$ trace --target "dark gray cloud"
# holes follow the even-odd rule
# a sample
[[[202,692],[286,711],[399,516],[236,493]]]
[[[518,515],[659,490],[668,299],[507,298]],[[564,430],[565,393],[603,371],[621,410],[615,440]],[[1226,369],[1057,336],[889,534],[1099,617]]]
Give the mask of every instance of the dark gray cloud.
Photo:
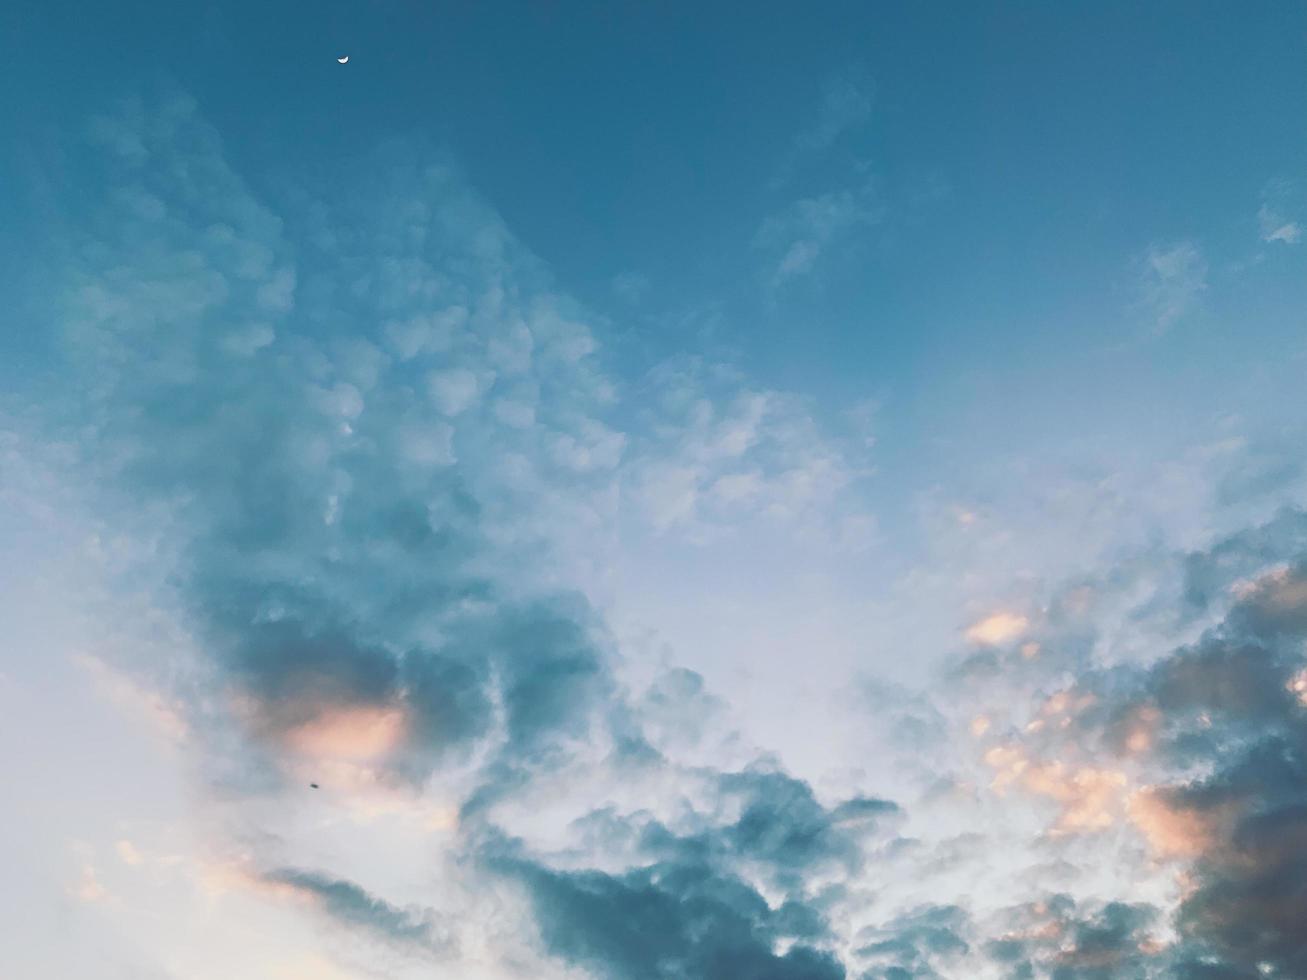
[[[829,808],[820,805],[808,784],[777,771],[757,769],[713,776],[715,801],[737,801],[739,817],[681,833],[646,815],[623,819],[610,813],[590,825],[593,833],[634,843],[639,861],[627,872],[562,871],[529,854],[521,844],[492,839],[481,849],[484,866],[523,885],[535,906],[543,940],[550,952],[604,975],[623,978],[756,977],[780,980],[824,980],[845,977],[845,969],[827,947],[832,938],[825,909],[841,890],[811,891],[809,879],[831,868],[844,880],[862,863],[864,846],[879,821],[898,812],[891,802],[859,797]],[[784,900],[769,902],[753,881],[783,890]]]
[[[623,816],[610,809],[593,813],[580,822],[585,841],[609,853],[628,853],[627,871],[563,869],[517,842],[490,831],[477,846],[481,864],[493,874],[521,884],[536,910],[542,941],[551,953],[606,977],[760,977],[793,980],[845,977],[845,969],[830,949],[833,938],[827,911],[844,896],[842,886],[828,884],[814,890],[813,882],[831,871],[838,883],[854,873],[883,821],[896,815],[899,808],[886,801],[858,796],[829,808],[818,801],[809,785],[777,770],[761,767],[733,773],[698,772],[708,783],[712,809],[720,814],[701,813],[678,830],[644,812]]]
[[[543,943],[551,953],[605,976],[633,980],[688,977],[716,978],[755,977],[776,980],[841,980],[846,972],[834,955],[819,946],[829,936],[825,918],[814,903],[791,898],[773,909],[756,889],[731,871],[711,841],[679,839],[661,827],[646,835],[652,849],[668,855],[661,860],[618,874],[589,870],[565,871],[511,852],[486,857],[485,864],[492,872],[518,881],[526,890],[534,907]]]
[[[1248,576],[1270,564],[1291,560],[1307,553],[1307,514],[1296,508],[1284,508],[1271,520],[1228,537],[1208,549],[1185,555],[1183,572],[1185,598],[1195,609],[1204,610],[1224,597],[1231,583]]]
[[[359,929],[379,939],[411,950],[430,954],[447,955],[453,951],[454,945],[447,928],[432,911],[415,907],[399,908],[370,893],[355,883],[310,870],[283,868],[263,873],[261,880],[270,885],[286,888],[319,904],[327,917],[343,925]]]
[[[798,942],[783,953],[776,952],[779,941],[798,936],[809,939],[818,927],[811,910],[796,905],[770,910],[763,898],[743,881],[689,863],[656,865],[616,876],[595,871],[564,872],[521,860],[501,859],[493,866],[525,884],[536,909],[541,936],[550,952],[609,977],[631,980],[690,977],[718,980],[748,976],[766,980],[841,980],[846,972],[832,954]]]

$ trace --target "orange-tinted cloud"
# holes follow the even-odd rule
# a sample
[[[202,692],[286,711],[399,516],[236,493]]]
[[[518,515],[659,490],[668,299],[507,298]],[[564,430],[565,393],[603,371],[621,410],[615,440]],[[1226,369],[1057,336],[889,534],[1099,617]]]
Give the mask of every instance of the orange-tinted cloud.
[[[965,635],[970,642],[980,645],[998,645],[1011,641],[1024,633],[1030,623],[1025,616],[1008,612],[999,611],[973,624],[966,630]]]
[[[394,750],[403,738],[406,726],[404,711],[396,707],[370,706],[326,707],[309,720],[289,730],[285,737],[287,745],[298,753],[315,758],[355,761],[369,761],[384,757]]]
[[[1019,745],[994,746],[984,755],[984,762],[997,771],[990,786],[1001,793],[1009,788],[1018,788],[1030,794],[1052,799],[1060,805],[1060,814],[1052,829],[1055,834],[1082,833],[1105,829],[1115,823],[1121,810],[1127,779],[1124,773],[1117,770],[1090,766],[1072,766],[1059,761],[1033,760]]]
[[[1133,823],[1143,834],[1155,856],[1161,859],[1190,858],[1200,856],[1215,844],[1219,819],[1212,814],[1184,807],[1169,801],[1163,791],[1156,787],[1148,787],[1133,794],[1128,802],[1128,813]]]

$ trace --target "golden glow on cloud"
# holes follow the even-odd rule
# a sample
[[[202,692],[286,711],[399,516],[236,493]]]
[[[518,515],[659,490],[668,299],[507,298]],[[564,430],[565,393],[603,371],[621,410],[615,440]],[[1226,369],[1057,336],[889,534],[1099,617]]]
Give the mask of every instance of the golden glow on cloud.
[[[1070,692],[1064,690],[1056,693],[1049,698],[1044,704],[1041,709],[1041,714],[1048,716],[1059,715],[1067,711],[1071,704],[1071,697]]]
[[[1036,914],[1044,918],[1026,929],[1009,932],[1004,935],[1005,939],[1032,940],[1049,942],[1059,940],[1064,930],[1063,922],[1053,917],[1048,917],[1048,909],[1043,903],[1039,903],[1035,909]]]
[[[990,784],[994,790],[1001,792],[1018,781],[1031,763],[1020,747],[1012,745],[996,745],[987,751],[983,758],[985,763],[997,772]]]
[[[1062,811],[1054,827],[1054,833],[1062,834],[1103,830],[1115,823],[1120,807],[1121,794],[1126,784],[1126,775],[1118,770],[1090,767],[1071,768],[1060,762],[1052,762],[1030,768],[1026,773],[1023,783],[1030,792],[1052,798],[1061,805]]]
[[[1274,613],[1292,613],[1307,608],[1307,577],[1296,575],[1288,566],[1279,565],[1254,579],[1238,581],[1229,589],[1235,598],[1242,600],[1255,598]]]
[[[1216,820],[1212,816],[1174,806],[1163,799],[1156,787],[1148,787],[1133,794],[1129,801],[1128,810],[1131,820],[1143,834],[1155,856],[1164,859],[1197,857],[1209,849],[1216,839]]]
[[[361,762],[375,760],[388,754],[400,743],[406,723],[403,711],[394,707],[351,706],[327,708],[309,721],[291,730],[286,737],[288,745],[299,754],[321,759],[336,759]]]
[[[984,762],[996,771],[990,787],[1001,794],[1012,788],[1053,800],[1060,805],[1060,813],[1052,829],[1053,834],[1086,833],[1105,829],[1117,822],[1127,781],[1126,773],[1118,770],[1092,766],[1073,766],[1060,761],[1034,761],[1020,745],[1008,744],[993,747],[984,754]]]
[[[134,866],[140,864],[142,860],[142,856],[139,851],[131,841],[123,839],[116,842],[115,848],[120,858],[125,864]]]
[[[971,625],[966,631],[965,636],[970,642],[980,645],[998,645],[1011,641],[1024,633],[1029,624],[1028,618],[1017,614],[999,611]]]
[[[404,823],[422,832],[443,833],[457,829],[459,810],[458,806],[425,798],[415,798],[401,789],[393,789],[380,782],[373,782],[368,788],[347,793],[341,801],[351,822],[363,825],[389,820]]]
[[[77,884],[70,890],[72,895],[81,901],[91,903],[102,901],[108,897],[108,891],[99,880],[96,870],[90,863],[83,865],[81,876]]]
[[[1288,683],[1288,690],[1295,695],[1298,700],[1303,706],[1307,706],[1307,667],[1293,676]]]
[[[1129,724],[1125,740],[1125,747],[1129,753],[1137,755],[1147,751],[1152,747],[1157,730],[1162,720],[1162,714],[1154,705],[1145,705],[1134,712]]]

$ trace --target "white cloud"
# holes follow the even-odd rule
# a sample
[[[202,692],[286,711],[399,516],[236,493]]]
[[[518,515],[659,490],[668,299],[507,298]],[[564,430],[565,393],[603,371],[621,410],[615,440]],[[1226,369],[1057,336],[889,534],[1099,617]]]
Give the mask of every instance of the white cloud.
[[[428,391],[436,407],[446,416],[457,416],[472,407],[478,400],[482,392],[493,380],[493,375],[479,375],[467,368],[451,368],[432,372],[428,375],[427,382]]]
[[[395,320],[386,325],[383,332],[388,346],[400,359],[406,361],[423,354],[435,354],[447,351],[453,345],[456,334],[466,325],[468,313],[463,306],[454,306],[434,313],[422,312],[402,320]]]
[[[1262,202],[1257,215],[1261,241],[1268,243],[1276,242],[1287,245],[1294,245],[1302,242],[1303,230],[1300,221],[1290,215],[1300,208],[1300,197],[1297,187],[1289,181],[1277,180],[1269,183],[1263,191]]]
[[[864,445],[836,438],[824,430],[807,402],[782,392],[752,388],[728,370],[691,360],[667,362],[651,374],[648,385],[659,408],[650,413],[642,430],[634,433],[629,457],[623,468],[623,491],[658,532],[678,531],[700,541],[761,521],[803,535],[843,539],[847,545],[864,546],[864,537],[856,545],[847,532],[875,525],[859,505],[853,487],[865,472]]]
[[[1290,245],[1300,243],[1302,236],[1302,228],[1297,222],[1289,220],[1266,205],[1259,208],[1258,217],[1262,240],[1266,242],[1279,242]]]

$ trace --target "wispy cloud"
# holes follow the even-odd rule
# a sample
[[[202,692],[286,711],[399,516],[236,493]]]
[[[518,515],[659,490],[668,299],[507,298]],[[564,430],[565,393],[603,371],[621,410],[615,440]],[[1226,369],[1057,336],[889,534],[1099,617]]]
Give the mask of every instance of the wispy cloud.
[[[383,941],[416,951],[444,957],[452,954],[454,942],[444,924],[430,910],[412,907],[400,908],[368,892],[356,883],[309,870],[290,868],[279,868],[259,874],[255,879],[257,887],[317,906],[327,917],[343,926],[360,929]]]
[[[755,246],[773,258],[769,280],[774,289],[813,272],[824,255],[858,230],[875,224],[881,220],[883,211],[873,181],[866,179],[854,186],[797,200],[764,222],[755,236]]]
[[[755,236],[754,246],[768,253],[773,264],[769,277],[772,288],[811,273],[827,248],[859,225],[871,224],[880,219],[880,205],[865,162],[857,161],[854,166],[855,176],[846,186],[797,198],[764,221]],[[863,128],[872,116],[874,84],[863,70],[853,67],[829,75],[824,81],[812,121],[796,135],[792,149],[785,156],[774,188],[783,187],[803,164],[814,164],[828,156],[839,141]]]
[[[827,77],[823,83],[815,117],[809,126],[801,131],[795,138],[796,152],[801,155],[817,155],[829,149],[842,137],[861,128],[870,120],[874,102],[875,85],[865,71],[856,67],[850,67]]]
[[[1172,243],[1150,246],[1143,257],[1140,287],[1145,305],[1151,318],[1154,332],[1158,334],[1165,333],[1196,309],[1208,287],[1208,265],[1197,244],[1191,240]]]
[[[1277,180],[1269,183],[1263,192],[1262,202],[1257,215],[1260,236],[1263,242],[1271,243],[1276,242],[1286,245],[1294,245],[1301,242],[1303,235],[1302,226],[1299,219],[1292,216],[1300,205],[1300,197],[1296,186],[1289,181]]]

